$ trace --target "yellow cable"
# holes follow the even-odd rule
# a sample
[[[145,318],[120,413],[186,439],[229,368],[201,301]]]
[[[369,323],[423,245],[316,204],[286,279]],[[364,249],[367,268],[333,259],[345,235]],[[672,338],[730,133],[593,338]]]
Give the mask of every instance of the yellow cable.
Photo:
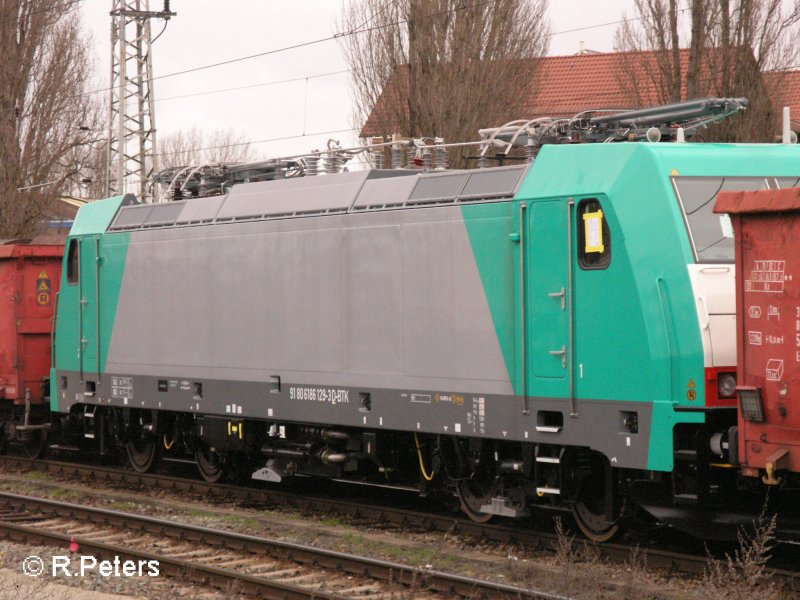
[[[163,439],[163,441],[165,449],[170,450],[173,446],[175,442],[174,438],[168,445],[167,443],[167,439],[166,434],[164,434]]]
[[[421,449],[416,431],[414,435],[416,447],[418,454],[420,468],[422,474],[426,481],[431,481],[435,476],[435,471],[428,475],[425,468],[421,450]]]

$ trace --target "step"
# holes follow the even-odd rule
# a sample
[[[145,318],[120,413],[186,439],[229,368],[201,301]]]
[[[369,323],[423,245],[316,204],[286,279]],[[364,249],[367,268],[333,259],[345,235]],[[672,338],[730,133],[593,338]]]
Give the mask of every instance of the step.
[[[697,461],[697,451],[688,449],[674,450],[674,459],[684,461]]]
[[[675,503],[680,504],[696,504],[698,500],[698,495],[691,493],[680,493],[673,496]]]

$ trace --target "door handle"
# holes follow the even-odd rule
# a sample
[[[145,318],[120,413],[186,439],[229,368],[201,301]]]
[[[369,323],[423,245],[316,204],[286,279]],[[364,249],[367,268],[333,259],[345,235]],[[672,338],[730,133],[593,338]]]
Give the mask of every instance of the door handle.
[[[562,359],[562,368],[566,368],[566,347],[565,345],[559,350],[550,350],[549,353],[550,355],[554,355],[556,356],[561,355]]]
[[[701,303],[702,307],[702,313],[698,310],[699,316],[703,317],[700,322],[702,330],[710,330],[710,318],[709,314],[706,300],[703,295],[697,296],[698,304],[698,308]]]
[[[566,305],[566,291],[563,286],[559,292],[548,293],[548,296],[554,298],[561,297],[561,309],[565,311]]]

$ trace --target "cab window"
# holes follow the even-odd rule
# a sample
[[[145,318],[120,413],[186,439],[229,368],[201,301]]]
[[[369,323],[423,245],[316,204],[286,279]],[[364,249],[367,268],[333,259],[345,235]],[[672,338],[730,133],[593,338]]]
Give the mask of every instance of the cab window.
[[[73,285],[79,283],[79,272],[80,268],[79,261],[79,245],[78,240],[72,238],[69,242],[67,260],[67,283]]]

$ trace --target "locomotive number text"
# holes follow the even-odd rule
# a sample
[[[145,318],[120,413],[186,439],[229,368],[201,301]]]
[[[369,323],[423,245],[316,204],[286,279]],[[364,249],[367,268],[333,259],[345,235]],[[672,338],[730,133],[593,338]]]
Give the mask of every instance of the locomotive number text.
[[[349,391],[344,389],[306,387],[305,387],[290,387],[289,392],[290,400],[300,400],[309,401],[328,402],[333,404],[342,403],[349,403]]]

